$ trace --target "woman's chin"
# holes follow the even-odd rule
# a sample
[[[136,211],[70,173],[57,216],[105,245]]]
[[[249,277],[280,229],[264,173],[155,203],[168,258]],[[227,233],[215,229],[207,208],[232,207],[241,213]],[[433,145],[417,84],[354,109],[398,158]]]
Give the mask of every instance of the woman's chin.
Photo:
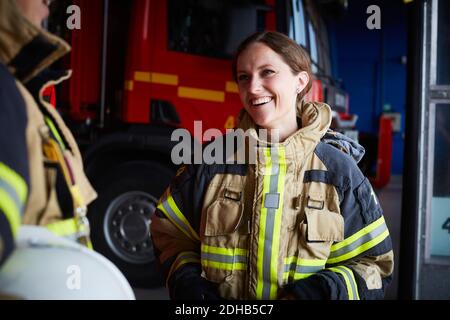
[[[253,120],[259,127],[268,128],[270,123],[270,119],[269,115],[258,112],[251,112],[250,114]]]
[[[255,123],[260,127],[265,129],[269,129],[270,127],[269,121],[268,121],[265,119],[254,119]]]

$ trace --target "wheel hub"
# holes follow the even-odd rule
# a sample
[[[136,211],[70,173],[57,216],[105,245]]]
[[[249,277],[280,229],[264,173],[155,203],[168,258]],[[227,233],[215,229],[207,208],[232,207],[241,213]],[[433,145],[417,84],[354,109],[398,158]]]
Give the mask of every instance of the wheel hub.
[[[138,244],[146,240],[149,233],[149,222],[142,216],[139,213],[133,212],[128,214],[121,220],[120,231],[122,237],[126,239],[133,244]]]
[[[140,191],[129,191],[115,198],[108,207],[105,215],[104,226],[104,232],[108,245],[115,254],[122,259],[128,262],[136,264],[143,264],[151,262],[155,259],[150,234],[150,229],[151,217],[155,209],[157,199],[151,195]]]

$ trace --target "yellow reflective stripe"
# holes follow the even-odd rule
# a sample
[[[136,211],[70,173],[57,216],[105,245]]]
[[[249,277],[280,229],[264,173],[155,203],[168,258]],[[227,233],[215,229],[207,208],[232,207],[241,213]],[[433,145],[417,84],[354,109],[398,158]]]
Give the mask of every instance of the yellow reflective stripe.
[[[86,226],[82,224],[78,225],[76,218],[68,219],[59,221],[45,225],[46,228],[57,236],[69,238],[77,238],[72,240],[78,240],[83,234],[87,232]],[[93,246],[89,236],[82,241],[77,241],[85,245],[88,249],[93,250]]]
[[[181,212],[175,202],[172,196],[173,195],[169,195],[168,200],[167,198],[168,202],[169,205],[176,214],[181,221],[188,227],[192,235],[198,240],[200,240],[199,236],[197,234],[193,229],[190,224]]]
[[[293,278],[294,280],[298,280],[307,278],[314,274],[315,273],[294,273]]]
[[[285,260],[285,264],[290,264],[296,261],[297,265],[312,266],[325,266],[327,260],[323,259],[309,259],[299,258],[296,256],[292,256],[290,257],[286,257]]]
[[[349,300],[359,300],[360,298],[359,296],[357,284],[353,274],[352,270],[344,266],[340,266],[336,267],[328,268],[328,269],[343,276],[346,286],[348,294]]]
[[[175,221],[172,217],[166,210],[163,206],[161,202],[157,207],[157,209],[161,210],[165,215],[172,223],[174,225],[181,231],[189,238],[192,238],[191,234],[181,226],[177,223]]]
[[[233,254],[237,255],[241,255],[246,256],[248,252],[248,250],[247,249],[235,248],[234,251],[235,249],[235,253]]]
[[[93,250],[93,245],[91,240],[89,239],[90,240],[86,243],[86,247],[91,250]]]
[[[263,181],[263,194],[262,198],[259,228],[258,246],[256,299],[276,299],[278,287],[278,276],[280,265],[278,262],[279,255],[279,251],[281,219],[283,207],[284,187],[284,180],[286,171],[285,148],[272,148],[262,148],[265,161],[264,162],[265,167]]]
[[[50,231],[59,236],[65,237],[67,236],[76,235],[79,231],[77,227],[77,221],[74,219],[65,219],[67,220],[63,220],[45,225],[46,228]]]
[[[192,239],[200,240],[198,235],[184,216],[176,204],[171,194],[167,191],[168,195],[164,200],[164,196],[157,207],[157,208],[162,211],[171,222],[187,236]],[[175,216],[173,216],[164,208],[164,204],[167,204],[170,209]],[[178,221],[175,220],[180,220]]]
[[[350,276],[350,280],[352,284],[353,283],[354,286],[352,287],[354,290],[354,297],[356,300],[360,300],[359,294],[358,287],[353,271],[351,269],[344,266],[341,266],[342,268],[347,270]]]
[[[341,256],[327,260],[327,264],[332,264],[344,261],[352,258],[370,249],[380,243],[389,236],[389,234],[388,229],[381,234],[380,235],[361,246],[360,246],[354,250]]]
[[[230,256],[239,255],[246,256],[248,252],[248,250],[240,248],[227,248],[215,247],[202,244],[201,247],[201,251],[207,253],[219,254],[224,255]]]
[[[196,263],[200,264],[200,259],[198,253],[197,253],[193,251],[185,251],[187,252],[182,252],[180,253],[172,264],[167,276],[166,281],[166,287],[168,287],[168,282],[172,274],[177,270],[183,265],[189,263]]]
[[[14,189],[18,196],[20,201],[23,203],[25,202],[27,195],[28,188],[26,183],[24,179],[20,175],[3,163],[0,162],[0,180],[3,180],[5,182]]]
[[[248,264],[239,262],[231,263],[227,263],[214,261],[202,259],[201,262],[202,266],[207,267],[225,270],[246,270],[247,266],[247,265]]]
[[[299,258],[296,256],[292,256],[290,257],[286,257],[284,262],[283,281],[287,281],[290,278],[295,280],[307,278],[320,270],[324,269],[326,264],[326,260],[322,259],[307,259]],[[314,271],[312,272],[297,272],[298,266],[305,271]]]
[[[26,182],[20,175],[3,163],[0,162],[0,208],[4,213],[12,231],[13,237],[16,237],[18,228],[19,228],[21,221],[21,216],[27,195],[28,189]]]
[[[327,264],[333,264],[341,262],[352,258],[374,247],[380,243],[384,240],[389,236],[389,232],[384,222],[384,218],[380,216],[380,218],[371,224],[354,235],[343,241],[346,242],[346,246],[339,245],[342,243],[339,243],[332,246],[330,253],[330,257],[327,261]],[[352,251],[345,252],[345,247],[350,246],[357,241],[366,236],[370,236],[367,238],[371,240],[369,240],[351,250]],[[374,238],[369,238],[371,237],[370,232],[372,232],[377,228],[383,228],[384,226],[385,230]],[[336,251],[340,249],[346,253],[340,255],[336,255]],[[359,237],[353,237],[358,234],[359,234]],[[351,241],[347,240],[351,238]]]
[[[201,262],[202,266],[206,267],[219,269],[226,270],[246,270],[247,266],[247,256],[248,250],[240,248],[228,248],[214,247],[202,244],[201,247]]]
[[[19,228],[21,219],[21,213],[15,203],[11,198],[11,196],[7,192],[0,188],[0,209],[5,215],[10,225],[11,230],[14,238],[16,237],[18,228]]]
[[[47,116],[46,115],[45,120],[46,122],[54,136],[57,139],[59,144],[64,151],[66,148],[62,138],[61,137],[52,120]]]
[[[342,241],[331,246],[330,253],[350,244],[363,236],[369,233],[384,223],[385,223],[384,217],[382,215],[380,218],[375,221],[359,231],[348,238]]]
[[[291,270],[288,272],[283,273],[283,281],[288,281],[288,279],[298,280],[307,278],[316,273],[298,273],[294,271],[296,270]]]
[[[286,171],[285,148],[277,148],[278,154],[278,176],[277,191],[279,195],[279,202],[278,207],[275,212],[274,228],[273,231],[272,241],[271,270],[271,280],[270,299],[276,299],[278,295],[277,293],[278,287],[278,270],[279,262],[278,264],[279,250],[280,239],[281,223],[281,218],[283,214],[284,183]]]
[[[257,276],[256,299],[262,299],[263,288],[264,284],[263,275],[263,262],[264,250],[265,234],[265,230],[264,226],[266,225],[267,207],[266,209],[264,205],[265,201],[265,195],[269,192],[270,180],[272,169],[272,160],[271,160],[269,148],[264,149],[265,163],[266,164],[264,172],[263,188],[262,193],[263,193],[261,207],[261,214],[259,228],[258,248],[257,271]]]

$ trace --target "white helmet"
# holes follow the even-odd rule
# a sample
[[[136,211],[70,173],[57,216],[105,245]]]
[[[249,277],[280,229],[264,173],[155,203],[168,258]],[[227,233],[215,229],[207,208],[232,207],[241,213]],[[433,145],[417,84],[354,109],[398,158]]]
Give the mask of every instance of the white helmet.
[[[114,264],[101,255],[79,244],[55,235],[43,227],[29,226],[21,226],[16,242],[16,249],[0,270],[0,293],[26,299],[60,299],[64,300],[87,299],[94,299],[135,300],[133,291],[125,277]]]

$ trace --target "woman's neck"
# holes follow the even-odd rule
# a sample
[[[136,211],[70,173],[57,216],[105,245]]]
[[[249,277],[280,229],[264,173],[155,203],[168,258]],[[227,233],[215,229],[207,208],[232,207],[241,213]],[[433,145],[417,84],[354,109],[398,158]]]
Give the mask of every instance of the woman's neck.
[[[269,142],[274,143],[284,142],[284,141],[298,130],[299,126],[297,122],[297,119],[295,117],[294,121],[289,121],[288,123],[284,123],[275,127],[271,128],[267,128],[266,131],[265,135],[260,135],[260,138]]]

